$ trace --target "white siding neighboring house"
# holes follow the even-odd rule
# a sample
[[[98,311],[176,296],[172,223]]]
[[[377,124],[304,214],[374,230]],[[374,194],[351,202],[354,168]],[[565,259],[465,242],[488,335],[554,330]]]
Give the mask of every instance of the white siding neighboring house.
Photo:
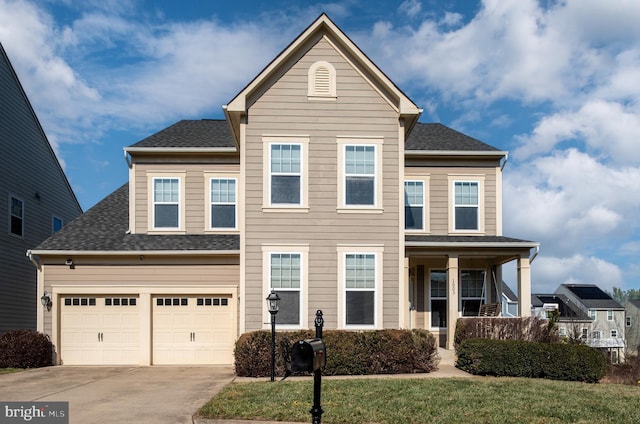
[[[625,334],[627,345],[627,352],[634,355],[640,355],[640,299],[629,299],[624,304],[626,312],[625,325]]]
[[[504,281],[502,283],[501,309],[502,309],[501,315],[504,317],[518,317],[518,297]]]
[[[592,284],[561,284],[555,293],[564,295],[591,319],[591,325],[582,328],[583,336],[587,345],[603,350],[613,364],[623,360],[626,347],[625,336],[626,315],[624,307],[612,298],[597,286]]]
[[[81,208],[53,151],[2,45],[0,43],[0,144],[2,151],[0,158],[0,333],[15,329],[37,329],[37,309],[42,293],[36,293],[36,270],[26,255],[27,250],[34,247],[82,213]]]

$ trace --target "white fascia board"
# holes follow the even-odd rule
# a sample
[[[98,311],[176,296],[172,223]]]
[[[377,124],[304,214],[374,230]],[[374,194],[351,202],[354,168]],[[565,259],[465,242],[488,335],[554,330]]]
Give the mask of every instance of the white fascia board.
[[[237,149],[234,147],[211,147],[207,148],[197,147],[160,147],[162,148],[154,147],[125,147],[124,151],[129,154],[134,153],[236,153]]]
[[[405,150],[405,155],[408,156],[488,156],[503,157],[509,154],[507,151],[462,151],[440,150]]]
[[[51,256],[62,255],[71,256],[118,256],[143,255],[169,255],[178,256],[201,255],[236,255],[241,252],[238,250],[136,250],[126,251],[122,250],[114,251],[88,251],[66,250],[32,250],[31,255],[44,256],[46,255]]]

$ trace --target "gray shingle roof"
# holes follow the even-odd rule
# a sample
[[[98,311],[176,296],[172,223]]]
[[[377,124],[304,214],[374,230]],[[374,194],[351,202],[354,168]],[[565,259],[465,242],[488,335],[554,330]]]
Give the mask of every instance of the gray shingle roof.
[[[129,147],[164,148],[189,148],[236,147],[234,142],[228,124],[226,120],[182,120],[134,144]],[[499,150],[485,143],[454,130],[439,123],[417,123],[408,138],[405,145],[406,150],[472,151],[492,151],[499,152]]]
[[[506,244],[519,243],[525,243],[536,244],[535,242],[507,237],[501,236],[460,236],[438,235],[405,235],[405,241],[408,242],[443,243],[502,243]]]
[[[235,147],[235,145],[228,124],[226,120],[182,120],[136,143],[129,147],[176,148],[204,148]]]
[[[177,251],[209,250],[214,251],[239,251],[239,235],[161,235],[127,234],[128,226],[128,184],[124,184],[88,211],[68,224],[60,231],[50,237],[33,250],[89,251],[156,251],[160,250]]]
[[[583,311],[571,302],[569,298],[562,294],[532,294],[531,296],[532,306],[537,307],[543,307],[544,303],[551,304],[558,304],[560,315],[558,320],[561,322],[584,321],[592,321],[590,317]]]
[[[405,150],[428,150],[451,151],[492,151],[499,152],[499,150],[492,146],[459,132],[439,123],[417,123],[405,143]]]

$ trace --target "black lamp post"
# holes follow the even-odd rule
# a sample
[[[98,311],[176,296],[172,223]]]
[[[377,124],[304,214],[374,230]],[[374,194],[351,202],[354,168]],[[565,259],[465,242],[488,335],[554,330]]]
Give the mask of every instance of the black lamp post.
[[[266,299],[268,305],[268,309],[271,316],[271,381],[273,382],[275,378],[275,319],[279,308],[279,304],[280,298],[276,292],[272,290]]]

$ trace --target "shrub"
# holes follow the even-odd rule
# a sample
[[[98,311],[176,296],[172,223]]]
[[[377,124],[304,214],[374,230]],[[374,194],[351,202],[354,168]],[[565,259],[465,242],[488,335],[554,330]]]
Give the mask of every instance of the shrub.
[[[427,330],[384,330],[355,332],[335,330],[327,330],[322,333],[327,352],[327,363],[323,371],[323,375],[356,375],[430,372],[437,368],[438,360],[435,338]],[[266,330],[243,334],[236,343],[235,352],[235,368],[237,376],[246,376],[257,377],[270,375],[271,353],[271,333]],[[296,341],[315,337],[315,332],[308,330],[291,332],[276,332],[276,375],[284,375],[290,360],[290,348]]]
[[[510,376],[515,377],[544,378],[556,380],[580,381],[593,383],[597,382],[605,375],[606,365],[603,355],[597,350],[584,345],[573,345],[557,343],[544,343],[513,340],[468,339],[461,343],[457,352],[458,356],[456,366],[463,370],[476,375]]]
[[[607,367],[605,382],[610,383],[632,385],[640,385],[640,357],[633,355],[629,355],[625,357],[625,362],[621,364],[608,364]]]
[[[11,330],[0,336],[0,368],[36,368],[52,365],[53,351],[53,346],[48,336],[44,334],[29,330]]]
[[[456,350],[464,340],[476,338],[502,340],[508,339],[551,343],[559,341],[558,332],[552,322],[536,317],[508,318],[479,317],[477,318],[462,318],[457,320],[454,338],[454,346]]]

